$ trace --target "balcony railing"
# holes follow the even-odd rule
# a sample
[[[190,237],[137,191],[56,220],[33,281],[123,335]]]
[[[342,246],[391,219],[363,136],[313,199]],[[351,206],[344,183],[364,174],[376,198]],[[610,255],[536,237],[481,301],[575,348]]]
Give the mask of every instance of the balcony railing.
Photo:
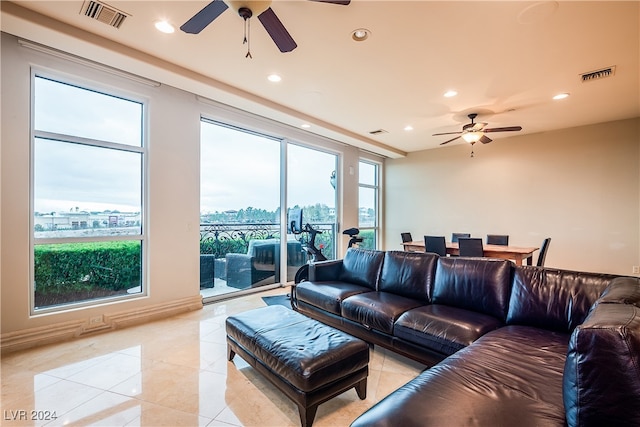
[[[201,223],[200,228],[200,254],[215,255],[215,258],[224,258],[227,253],[247,253],[250,240],[280,238],[280,224],[274,223]],[[329,259],[335,259],[335,223],[313,223],[312,226],[322,231],[316,238],[316,246],[322,249],[325,256]],[[304,244],[308,238],[306,233],[295,235],[295,239]]]

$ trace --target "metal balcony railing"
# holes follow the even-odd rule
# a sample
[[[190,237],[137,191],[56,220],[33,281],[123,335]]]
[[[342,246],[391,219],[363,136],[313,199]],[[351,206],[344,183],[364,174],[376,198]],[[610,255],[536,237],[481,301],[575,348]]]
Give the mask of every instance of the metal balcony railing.
[[[224,258],[227,253],[247,253],[250,240],[280,238],[280,224],[274,223],[201,223],[200,228],[200,254],[215,255],[215,258]],[[316,238],[316,246],[322,249],[325,256],[329,259],[335,259],[335,232],[336,226],[332,223],[311,223],[313,227],[323,231]],[[308,238],[306,232],[299,235],[295,235],[295,239],[304,244]]]

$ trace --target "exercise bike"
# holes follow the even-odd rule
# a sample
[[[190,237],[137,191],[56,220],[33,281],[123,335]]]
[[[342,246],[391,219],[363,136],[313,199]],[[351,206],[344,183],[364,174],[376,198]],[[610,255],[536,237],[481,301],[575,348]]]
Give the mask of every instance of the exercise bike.
[[[314,228],[309,224],[307,223],[302,231],[309,234],[309,240],[301,246],[304,253],[305,251],[308,258],[308,262],[299,268],[295,276],[294,283],[297,284],[303,281],[307,281],[309,276],[309,268],[310,264],[321,261],[326,261],[327,259],[322,252],[321,248],[317,248],[315,241],[317,235],[323,232]],[[349,228],[341,233],[350,236],[350,239],[348,243],[348,248],[355,247],[364,240],[358,236],[359,232],[359,228]]]

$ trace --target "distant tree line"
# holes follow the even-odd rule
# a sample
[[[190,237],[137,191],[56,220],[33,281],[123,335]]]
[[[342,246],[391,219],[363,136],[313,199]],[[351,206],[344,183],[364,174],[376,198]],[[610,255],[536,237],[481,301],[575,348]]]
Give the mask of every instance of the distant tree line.
[[[280,207],[273,211],[251,207],[238,210],[232,210],[221,212],[217,211],[212,213],[201,214],[201,223],[277,223],[280,215]],[[335,217],[335,209],[328,207],[327,205],[318,203],[318,204],[306,206],[302,207],[303,211],[303,218],[304,222],[316,223],[329,222],[334,221]],[[292,208],[301,208],[298,204]]]

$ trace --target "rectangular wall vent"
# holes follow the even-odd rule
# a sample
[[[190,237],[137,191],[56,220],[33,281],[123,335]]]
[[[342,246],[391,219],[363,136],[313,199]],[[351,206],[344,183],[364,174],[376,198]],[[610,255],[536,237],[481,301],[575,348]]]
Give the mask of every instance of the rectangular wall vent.
[[[610,67],[581,74],[581,82],[587,82],[613,76],[615,72],[615,65]]]
[[[92,0],[84,2],[81,10],[81,14],[116,28],[120,28],[124,21],[129,15],[118,10],[104,3]]]
[[[382,129],[377,129],[379,130],[375,130],[368,132],[372,135],[377,135],[381,134],[388,133],[386,130]]]

